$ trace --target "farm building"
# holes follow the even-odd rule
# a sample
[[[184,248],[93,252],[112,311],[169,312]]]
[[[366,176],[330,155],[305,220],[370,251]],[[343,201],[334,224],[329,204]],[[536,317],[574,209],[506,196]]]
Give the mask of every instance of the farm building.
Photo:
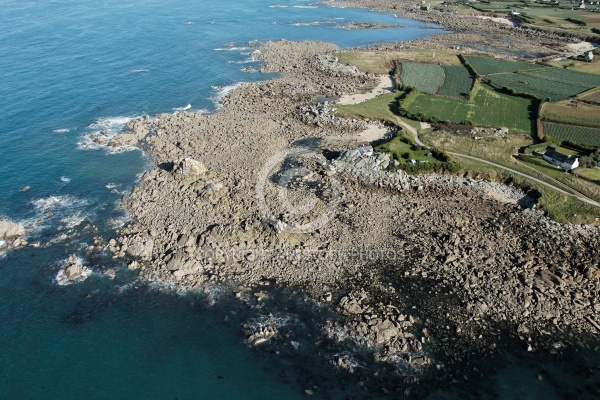
[[[566,170],[576,169],[579,165],[579,159],[570,155],[566,155],[559,152],[554,149],[549,147],[543,155],[543,159],[552,164],[560,167]]]

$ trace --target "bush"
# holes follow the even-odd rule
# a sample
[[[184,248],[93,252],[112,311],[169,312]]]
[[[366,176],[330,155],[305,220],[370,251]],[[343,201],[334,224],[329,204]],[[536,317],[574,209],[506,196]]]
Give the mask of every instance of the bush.
[[[596,162],[593,157],[588,156],[584,156],[579,158],[580,167],[587,168],[592,168],[596,166]]]

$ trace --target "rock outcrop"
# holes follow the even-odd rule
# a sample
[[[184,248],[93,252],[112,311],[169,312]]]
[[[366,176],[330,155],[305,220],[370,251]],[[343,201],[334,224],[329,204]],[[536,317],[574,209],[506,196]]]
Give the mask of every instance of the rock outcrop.
[[[13,248],[17,248],[22,247],[27,245],[28,243],[25,238],[26,231],[24,226],[4,219],[0,218],[0,252]]]

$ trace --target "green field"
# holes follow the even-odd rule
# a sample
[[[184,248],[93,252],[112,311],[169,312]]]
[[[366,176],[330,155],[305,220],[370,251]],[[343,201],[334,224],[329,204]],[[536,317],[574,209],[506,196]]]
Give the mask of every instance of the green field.
[[[404,87],[412,87],[417,89],[422,92],[432,94],[437,92],[439,87],[444,83],[444,71],[441,66],[435,64],[413,63],[402,63],[401,68],[400,79]]]
[[[525,62],[513,61],[493,58],[480,56],[464,56],[465,59],[479,75],[484,75],[500,73],[508,73],[520,71],[540,69],[545,67]]]
[[[548,122],[544,122],[544,134],[558,141],[570,141],[576,143],[592,146],[600,146],[600,129],[587,127],[554,123]]]
[[[460,123],[468,119],[469,113],[471,110],[471,104],[464,100],[453,99],[425,94],[419,93],[409,95],[406,100],[402,102],[402,107],[411,114],[423,114],[424,116],[436,118],[441,121],[447,121],[455,123]]]
[[[524,73],[529,76],[534,76],[552,81],[554,83],[558,83],[571,85],[581,87],[588,91],[600,85],[600,75],[593,74],[563,69],[549,69],[549,70],[530,72]]]
[[[530,132],[532,128],[532,120],[535,120],[535,115],[531,115],[532,105],[532,101],[528,99],[511,96],[499,93],[485,85],[479,85],[473,99],[473,116],[471,119],[476,125],[480,125],[496,127],[505,127],[524,132]]]
[[[473,85],[473,79],[467,69],[463,66],[444,66],[445,81],[439,90],[438,94],[447,96],[458,97],[467,97]]]
[[[553,101],[561,100],[582,93],[588,89],[583,87],[565,83],[553,81],[534,76],[517,73],[510,73],[506,74],[498,74],[485,77],[494,85],[500,88],[512,89],[516,93],[530,95],[540,99],[549,99]]]
[[[433,117],[441,121],[446,121],[458,123],[470,121],[475,125],[498,127],[504,127],[523,132],[530,132],[532,127],[532,117],[529,111],[534,108],[531,100],[520,98],[499,93],[484,84],[476,87],[470,101],[454,99],[418,93],[409,95],[401,104],[402,108],[412,114],[422,114],[428,117]]]
[[[577,170],[577,174],[581,175],[590,179],[592,179],[600,182],[600,168],[596,167],[597,168],[581,168]]]

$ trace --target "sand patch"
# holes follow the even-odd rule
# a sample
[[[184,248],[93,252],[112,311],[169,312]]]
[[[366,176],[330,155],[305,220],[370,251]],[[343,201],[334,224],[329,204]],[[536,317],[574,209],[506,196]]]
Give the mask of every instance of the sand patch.
[[[363,102],[374,98],[382,94],[392,92],[394,91],[394,84],[390,75],[384,74],[380,76],[380,83],[374,88],[370,90],[363,93],[349,94],[345,94],[341,96],[337,103],[341,105],[359,104]]]
[[[593,50],[597,47],[592,44],[592,43],[584,41],[580,41],[582,42],[566,44],[566,46],[569,50],[574,52],[577,53],[582,53],[588,51]]]

